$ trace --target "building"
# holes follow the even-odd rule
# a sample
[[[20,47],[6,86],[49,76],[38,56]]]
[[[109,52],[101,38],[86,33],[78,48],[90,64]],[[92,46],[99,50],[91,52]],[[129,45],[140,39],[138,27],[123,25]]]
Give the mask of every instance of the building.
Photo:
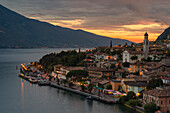
[[[137,95],[142,91],[146,90],[147,82],[145,81],[124,81],[124,88],[123,86],[124,89],[123,90],[127,93],[130,91],[132,91]]]
[[[59,66],[59,67],[60,67],[58,71],[58,65],[57,67],[56,65],[55,67],[55,71],[59,76],[60,74],[66,76],[68,72],[75,70],[85,70],[85,67],[73,67],[69,66],[71,67],[63,66]]]
[[[148,58],[149,48],[149,43],[147,31],[144,35],[143,48],[144,58],[147,59]]]
[[[142,58],[144,58],[143,52],[141,51],[135,51],[125,50],[123,53],[123,62],[127,62],[132,63],[136,62],[138,59],[140,62]],[[133,60],[130,58],[133,56],[137,56],[137,60]]]
[[[60,65],[55,65],[54,68],[54,72],[60,71],[60,68],[63,66],[59,64]]]
[[[113,77],[113,71],[115,70],[111,69],[107,69],[98,67],[88,67],[87,72],[88,70],[89,76],[96,78],[101,78],[102,76],[109,77]]]
[[[162,77],[163,84],[168,85],[170,86],[170,77]]]
[[[100,53],[98,52],[94,54],[95,61],[96,60],[106,60],[110,57],[105,53]]]
[[[170,112],[170,87],[157,87],[156,89],[145,91],[143,94],[143,105],[145,105],[145,104],[153,102],[154,103],[158,106],[160,106],[160,111],[163,112]]]
[[[112,89],[115,91],[118,91],[121,86],[121,80],[111,80],[110,84],[112,85]]]
[[[129,72],[132,73],[138,72],[141,73],[143,69],[147,67],[147,66],[145,62],[138,62],[134,63],[131,63],[129,67],[130,67]]]
[[[103,80],[98,83],[98,87],[105,89],[108,87],[106,86],[110,84],[110,81],[107,80]]]
[[[161,64],[163,64],[169,66],[170,66],[170,57],[167,57],[161,60]]]

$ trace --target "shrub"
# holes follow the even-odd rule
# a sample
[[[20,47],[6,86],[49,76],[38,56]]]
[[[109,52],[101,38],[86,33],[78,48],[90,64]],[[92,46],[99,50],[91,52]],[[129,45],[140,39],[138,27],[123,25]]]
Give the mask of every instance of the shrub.
[[[121,103],[122,104],[126,102],[127,100],[127,96],[122,96],[121,98],[120,96],[119,103]]]
[[[137,106],[138,102],[138,100],[132,99],[131,98],[128,102],[129,105],[133,107]]]
[[[149,104],[145,104],[144,108],[144,112],[147,113],[152,113],[158,110],[158,108],[156,104],[152,103],[147,103]]]
[[[129,91],[127,95],[127,97],[130,101],[130,99],[135,99],[136,98],[136,94],[132,91]]]

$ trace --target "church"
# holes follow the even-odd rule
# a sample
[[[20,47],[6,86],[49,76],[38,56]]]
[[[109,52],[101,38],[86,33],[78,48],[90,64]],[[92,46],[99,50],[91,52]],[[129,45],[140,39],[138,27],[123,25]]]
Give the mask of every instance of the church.
[[[151,59],[152,60],[157,60],[162,59],[160,58],[164,56],[162,55],[164,55],[162,51],[150,51],[150,50],[149,46],[150,48],[149,41],[148,36],[149,36],[147,32],[144,34],[143,47],[143,51],[139,51],[125,50],[123,53],[123,62],[135,63],[137,61],[141,61],[143,59],[147,60],[149,56]],[[138,59],[134,60],[131,58],[135,56],[137,56],[137,58]]]

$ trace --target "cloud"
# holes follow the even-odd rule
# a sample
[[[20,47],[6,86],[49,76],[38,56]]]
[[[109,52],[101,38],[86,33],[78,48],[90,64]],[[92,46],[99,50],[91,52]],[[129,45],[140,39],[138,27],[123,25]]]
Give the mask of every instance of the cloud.
[[[82,29],[94,31],[99,30],[103,32],[108,32],[117,31],[123,31],[123,33],[129,32],[128,35],[124,34],[125,37],[131,35],[130,33],[134,32],[138,32],[137,36],[147,30],[151,33],[156,34],[161,33],[163,29],[170,25],[170,12],[169,8],[170,4],[169,0],[21,0],[0,0],[0,3],[26,16],[44,21],[49,22],[56,25],[60,25],[65,27],[69,27],[75,29]],[[117,34],[114,36],[118,36]]]

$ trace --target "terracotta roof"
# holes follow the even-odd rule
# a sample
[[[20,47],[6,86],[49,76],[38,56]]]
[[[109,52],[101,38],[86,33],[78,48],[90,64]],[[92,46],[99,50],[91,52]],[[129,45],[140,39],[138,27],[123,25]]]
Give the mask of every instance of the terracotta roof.
[[[149,52],[149,54],[159,54],[160,55],[161,54],[165,54],[161,51],[151,51],[153,52]]]
[[[159,87],[161,88],[157,88],[152,90],[145,91],[144,93],[150,95],[160,97],[170,97],[170,86],[169,88],[167,87]]]
[[[64,65],[57,64],[59,65],[55,65],[54,67],[62,67]]]
[[[124,84],[131,86],[144,87],[148,86],[147,85],[147,82],[143,82],[131,81],[124,81]]]
[[[66,68],[70,71],[75,70],[84,70],[86,68],[84,67],[68,67]]]
[[[130,65],[142,66],[147,65],[147,63],[142,61],[140,62],[131,63]]]
[[[113,49],[124,49],[124,47],[118,46],[114,47],[111,48]]]
[[[106,55],[108,54],[104,53],[97,52],[93,55]]]
[[[164,76],[168,76],[168,73],[166,72],[157,72],[156,75],[162,76],[166,75]]]
[[[92,78],[91,81],[93,83],[97,83],[103,81],[100,79],[96,78]]]
[[[162,79],[166,80],[170,80],[170,77],[163,77]]]
[[[143,51],[133,51],[129,50],[127,51],[131,54],[143,54]]]
[[[105,80],[102,81],[98,83],[101,84],[103,85],[109,83],[111,81]]]
[[[104,71],[113,71],[113,69],[108,69],[97,67],[88,67],[88,70],[91,71],[101,71],[99,72]]]
[[[135,78],[139,76],[135,75],[131,74],[131,75],[126,76],[126,78]]]

